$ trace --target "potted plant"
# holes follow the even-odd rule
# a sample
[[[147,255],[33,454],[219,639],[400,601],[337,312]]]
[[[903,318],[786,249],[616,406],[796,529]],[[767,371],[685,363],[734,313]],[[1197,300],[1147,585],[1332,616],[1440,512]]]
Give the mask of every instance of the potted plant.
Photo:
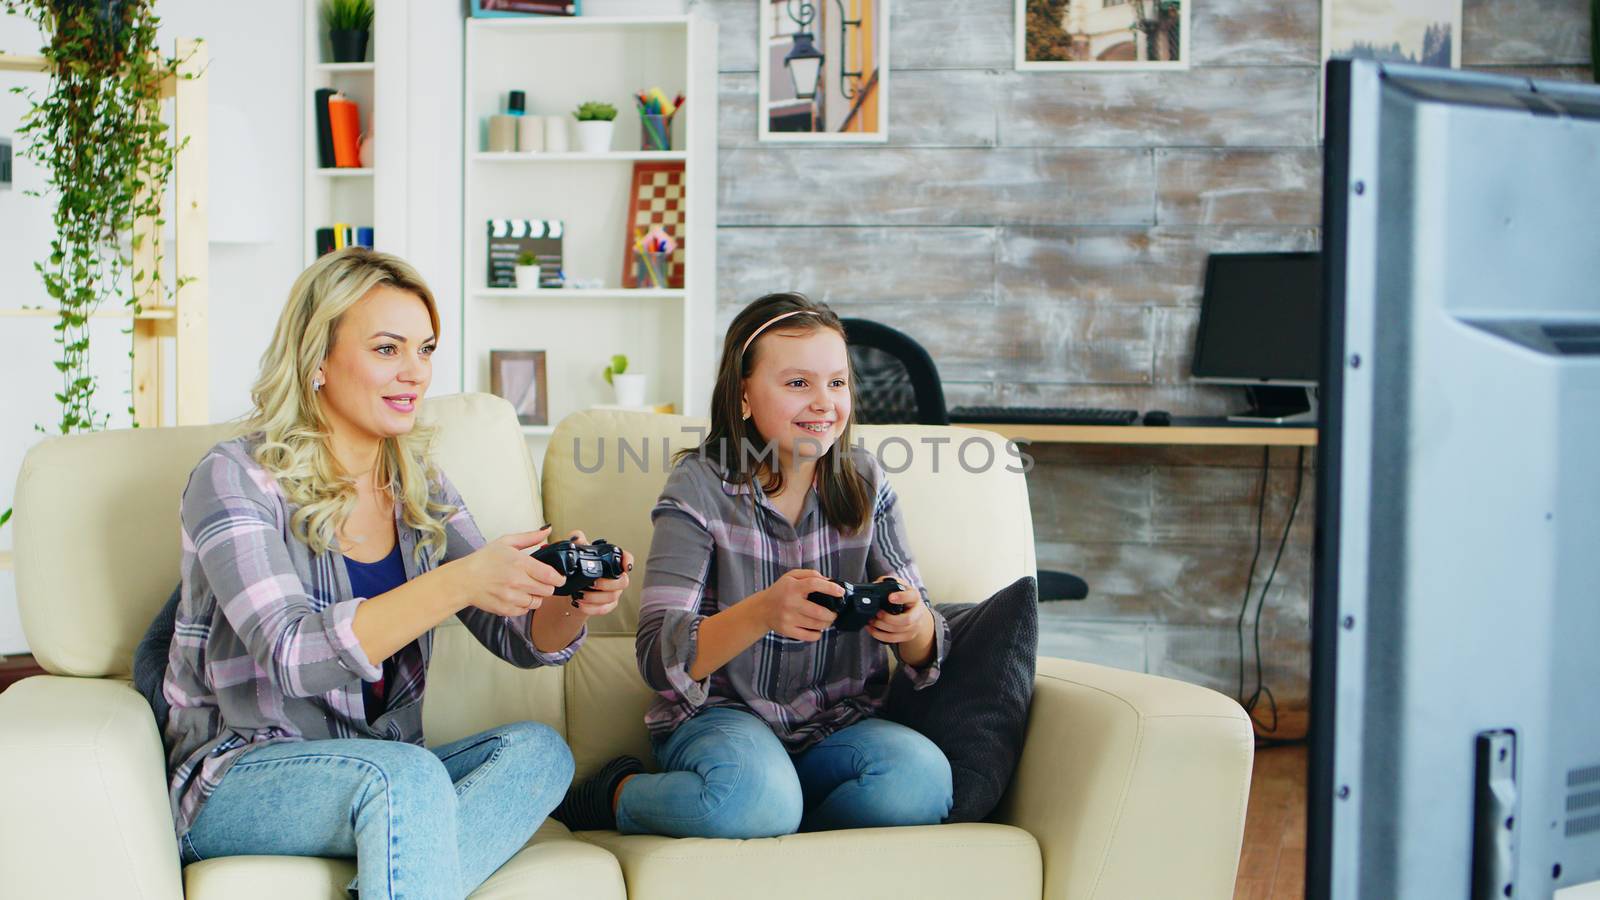
[[[540,288],[541,268],[537,258],[532,252],[524,251],[518,256],[514,269],[516,286],[518,290],[533,290]]]
[[[577,125],[580,148],[584,153],[604,153],[611,149],[614,125],[617,109],[613,104],[599,102],[584,102],[573,114],[578,121]]]
[[[366,58],[367,46],[374,16],[373,0],[328,0],[325,10],[325,15],[334,62],[339,63],[363,62]]]
[[[644,407],[647,388],[647,375],[626,373],[628,362],[626,355],[618,354],[612,357],[611,362],[604,371],[605,380],[614,388],[616,405],[624,407]]]

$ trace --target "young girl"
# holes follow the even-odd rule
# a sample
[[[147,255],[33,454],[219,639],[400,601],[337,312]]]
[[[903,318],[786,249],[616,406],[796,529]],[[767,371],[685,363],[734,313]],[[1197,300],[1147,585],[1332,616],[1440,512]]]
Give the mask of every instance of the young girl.
[[[909,728],[877,718],[888,691],[890,649],[920,689],[936,681],[947,644],[947,625],[928,603],[900,521],[896,496],[872,455],[849,444],[853,388],[843,326],[831,309],[792,292],[763,296],[742,311],[729,328],[713,399],[711,428],[701,447],[681,454],[653,513],[654,532],[636,640],[638,665],[657,696],[646,717],[661,774],[643,774],[639,760],[621,756],[569,794],[556,815],[574,829],[616,828],[625,833],[732,838],[766,837],[807,830],[938,823],[952,803],[950,763],[932,742]],[[882,612],[860,632],[832,629],[833,613],[807,599],[810,592],[844,594],[829,577],[857,583],[892,578],[905,588],[891,596],[903,613]]]

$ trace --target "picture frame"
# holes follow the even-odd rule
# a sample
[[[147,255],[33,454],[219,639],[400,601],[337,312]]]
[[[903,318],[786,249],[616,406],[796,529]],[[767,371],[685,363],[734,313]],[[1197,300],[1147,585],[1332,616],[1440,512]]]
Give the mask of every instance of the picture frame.
[[[685,282],[685,244],[687,233],[685,213],[687,208],[685,165],[684,161],[634,162],[622,246],[622,287],[630,289],[652,287],[648,282],[640,283],[635,243],[639,236],[659,227],[672,238],[677,246],[667,259],[666,288],[683,289]]]
[[[515,409],[520,424],[538,426],[548,425],[548,392],[546,350],[490,350],[490,389],[493,394],[509,401]]]
[[[1321,56],[1324,66],[1331,57],[1363,58],[1443,67],[1460,68],[1463,0],[1325,0],[1322,5]]]
[[[759,6],[757,139],[763,142],[818,143],[886,143],[890,96],[890,0],[756,0]]]
[[[1335,56],[1455,68],[1460,68],[1463,0],[1323,0],[1321,16],[1321,74],[1319,78],[1318,133],[1325,121],[1326,63]]]
[[[1050,19],[1029,15],[1029,0],[1014,0],[1015,69],[1025,71],[1107,71],[1188,69],[1191,61],[1190,20],[1191,0],[1101,0],[1097,3],[1070,3],[1065,0],[1046,0],[1062,17],[1052,25]]]

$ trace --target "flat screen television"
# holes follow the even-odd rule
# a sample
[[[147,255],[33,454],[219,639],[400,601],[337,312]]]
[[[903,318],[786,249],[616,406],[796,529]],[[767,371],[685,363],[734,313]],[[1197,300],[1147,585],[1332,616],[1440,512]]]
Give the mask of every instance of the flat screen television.
[[[1315,549],[1307,896],[1315,898],[1542,898],[1600,879],[1600,87],[1361,61],[1333,61],[1328,70],[1324,187],[1325,334]]]

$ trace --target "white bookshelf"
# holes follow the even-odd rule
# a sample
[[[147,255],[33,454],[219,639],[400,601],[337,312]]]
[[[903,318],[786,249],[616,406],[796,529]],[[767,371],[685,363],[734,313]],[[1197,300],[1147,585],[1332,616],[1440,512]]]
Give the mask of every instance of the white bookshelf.
[[[373,226],[376,248],[405,255],[405,152],[406,103],[404,94],[408,12],[406,0],[374,0],[375,16],[368,43],[367,62],[334,63],[322,11],[326,0],[304,0],[304,79],[303,92],[305,156],[303,244],[306,265],[316,258],[315,231],[342,221],[354,227]],[[321,168],[314,91],[326,87],[343,92],[359,105],[362,135],[374,134],[374,166],[358,168]],[[379,90],[387,81],[394,89]]]
[[[650,375],[649,402],[674,404],[679,411],[703,412],[709,400],[716,287],[716,25],[693,16],[468,19],[464,58],[463,283],[461,293],[461,384],[466,391],[488,391],[490,350],[545,350],[549,425],[523,427],[531,441],[547,438],[556,423],[572,412],[614,401],[601,374],[612,354],[627,354],[631,371]],[[685,174],[684,287],[633,289],[621,287],[633,163],[681,160]],[[577,153],[577,135],[569,134],[574,152],[487,152],[488,116],[503,112],[511,90],[524,91],[529,115],[566,117],[583,101],[610,102],[619,109],[610,151]],[[488,287],[486,224],[491,219],[552,219],[564,222],[563,270],[569,277],[596,287],[525,290]],[[672,122],[672,151],[640,151],[640,124],[633,92],[653,86],[686,95],[687,106]]]

